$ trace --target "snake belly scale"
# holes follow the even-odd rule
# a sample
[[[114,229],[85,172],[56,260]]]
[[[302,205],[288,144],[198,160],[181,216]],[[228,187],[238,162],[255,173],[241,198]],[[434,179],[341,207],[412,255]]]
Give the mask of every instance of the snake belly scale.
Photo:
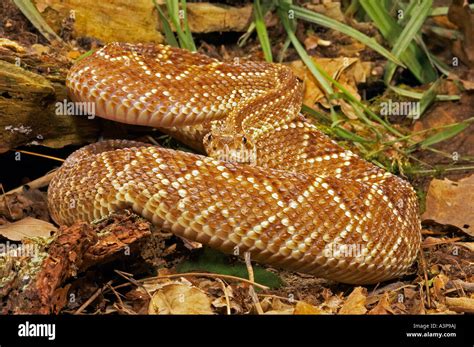
[[[235,64],[221,62],[204,55],[162,45],[111,43],[73,66],[67,77],[68,93],[74,101],[94,103],[97,116],[125,123],[159,127],[197,147],[204,148],[210,156],[188,153],[130,141],[110,140],[87,146],[73,153],[58,171],[49,187],[48,200],[53,219],[59,224],[69,225],[79,220],[92,221],[119,209],[130,208],[163,229],[228,253],[238,247],[241,253],[249,251],[253,260],[273,266],[312,274],[345,283],[372,284],[403,275],[417,256],[421,237],[416,193],[408,182],[375,166],[332,141],[299,113],[302,96],[300,83],[284,65],[245,61]],[[239,160],[238,154],[244,151],[253,153],[247,160]]]

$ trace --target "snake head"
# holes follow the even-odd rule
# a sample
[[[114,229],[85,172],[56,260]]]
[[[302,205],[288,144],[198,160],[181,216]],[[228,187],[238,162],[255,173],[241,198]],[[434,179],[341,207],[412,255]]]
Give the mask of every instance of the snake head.
[[[216,159],[231,162],[235,162],[253,165],[256,165],[256,150],[252,140],[248,135],[243,134],[217,133],[212,131],[204,137],[203,141],[207,154]]]

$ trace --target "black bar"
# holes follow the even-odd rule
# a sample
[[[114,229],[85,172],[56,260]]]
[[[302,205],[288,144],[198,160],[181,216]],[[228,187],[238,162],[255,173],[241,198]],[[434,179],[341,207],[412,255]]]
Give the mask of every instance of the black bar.
[[[130,316],[118,315],[74,316],[69,315],[55,316],[0,316],[0,347],[12,344],[131,344],[135,345],[149,343],[156,345],[171,344],[284,344],[288,345],[303,344],[317,345],[321,343],[330,344],[365,345],[369,344],[386,345],[431,345],[472,346],[474,341],[474,316],[451,315],[407,316],[345,316],[341,315],[303,316],[168,316]],[[50,340],[46,337],[18,337],[19,326],[27,322],[38,324],[55,324],[55,340]],[[419,333],[423,336],[409,337],[406,333]],[[435,337],[435,333],[456,335]]]

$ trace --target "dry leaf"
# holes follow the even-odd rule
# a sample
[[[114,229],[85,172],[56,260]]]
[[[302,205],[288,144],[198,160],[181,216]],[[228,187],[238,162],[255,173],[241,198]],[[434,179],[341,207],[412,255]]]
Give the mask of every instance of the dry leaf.
[[[382,297],[374,308],[369,311],[368,314],[373,315],[378,315],[387,314],[391,313],[394,314],[393,310],[391,309],[389,299],[388,292],[385,292]]]
[[[426,198],[426,210],[422,217],[425,220],[433,220],[441,224],[447,224],[456,226],[471,236],[474,236],[474,204],[468,203],[474,200],[474,174],[456,182],[451,181],[447,179],[442,180],[434,179],[431,181]]]
[[[324,304],[323,302],[320,306],[325,312],[330,313],[336,313],[343,303],[343,299],[339,296],[337,295],[333,295],[325,299]]]
[[[20,241],[26,238],[37,237],[50,237],[52,232],[56,232],[57,228],[52,224],[39,219],[29,217],[23,219],[16,222],[4,225],[0,225],[0,234],[6,238],[13,241]]]
[[[279,298],[271,297],[266,297],[261,301],[261,305],[264,311],[265,311],[264,314],[293,314],[294,310],[293,306],[282,302]]]
[[[51,4],[52,0],[36,0],[35,3],[37,10],[41,13],[43,13]]]
[[[364,287],[356,287],[348,297],[339,312],[339,314],[365,314],[367,311],[366,307],[365,307],[367,291]]]
[[[345,17],[341,10],[341,3],[339,2],[328,2],[321,4],[312,4],[308,2],[308,3],[305,4],[305,7],[317,13],[319,13],[336,20],[343,23],[345,22]]]
[[[325,71],[334,79],[347,89],[350,93],[360,100],[357,87],[357,83],[362,83],[366,81],[366,77],[370,72],[370,66],[366,64],[362,64],[358,58],[340,57],[342,58],[320,58],[312,57],[312,60],[320,66],[323,66]],[[310,107],[317,103],[321,104],[324,108],[329,108],[330,104],[326,100],[324,92],[315,78],[312,74],[301,61],[295,61],[288,64],[295,74],[304,82],[304,97],[303,102]],[[353,119],[358,118],[350,105],[341,100],[334,100],[333,102],[340,105],[342,110],[349,118]]]
[[[211,307],[211,302],[208,296],[198,288],[184,284],[174,283],[163,287],[156,292],[154,294],[149,306],[149,314],[214,314]]]
[[[306,315],[321,314],[325,314],[325,312],[319,308],[307,303],[303,301],[298,301],[296,304],[295,309],[293,314],[298,315]]]

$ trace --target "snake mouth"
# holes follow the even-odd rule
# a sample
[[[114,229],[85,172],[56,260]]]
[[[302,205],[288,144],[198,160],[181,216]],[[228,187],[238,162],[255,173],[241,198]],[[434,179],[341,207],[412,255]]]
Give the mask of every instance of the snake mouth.
[[[257,160],[256,148],[246,135],[237,135],[233,136],[209,133],[205,137],[203,141],[205,147],[208,155],[218,160],[237,163],[255,165]]]
[[[217,151],[213,156],[217,159],[222,161],[233,162],[243,164],[256,165],[256,155],[255,150],[248,150],[244,148],[235,150],[236,149],[231,149],[227,146],[223,146],[225,147],[221,150]]]

